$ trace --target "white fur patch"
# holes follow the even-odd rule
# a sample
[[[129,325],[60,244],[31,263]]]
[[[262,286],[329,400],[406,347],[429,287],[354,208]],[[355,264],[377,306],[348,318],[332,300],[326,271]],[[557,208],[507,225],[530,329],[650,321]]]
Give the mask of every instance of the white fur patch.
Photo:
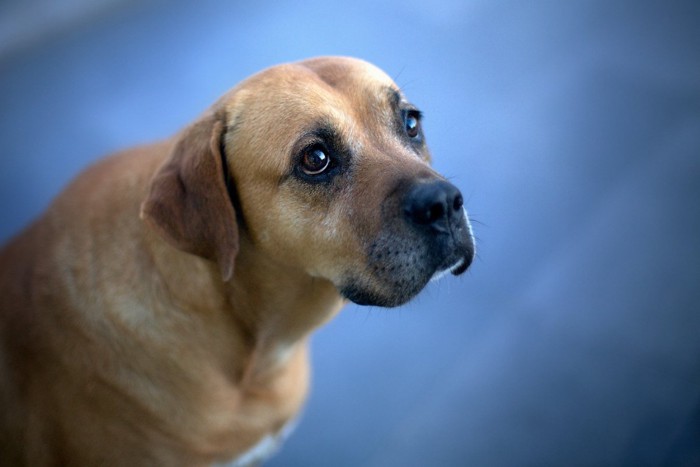
[[[277,434],[269,434],[262,438],[258,443],[235,459],[225,463],[217,463],[213,467],[244,467],[255,466],[267,459],[277,452],[284,441],[291,433],[295,429],[297,424],[296,420],[292,420],[285,425]]]
[[[466,221],[467,227],[470,235],[473,248],[473,254],[476,255],[476,240],[474,236],[472,226],[467,211],[465,207],[463,207],[463,210]]]
[[[430,281],[436,281],[442,278],[453,271],[462,266],[465,260],[461,257],[455,264],[441,271],[438,271],[431,277]]]
[[[250,465],[254,465],[266,459],[275,453],[280,445],[280,441],[277,437],[270,435],[266,435],[261,441],[239,457],[234,461],[225,465],[229,467],[245,467]]]

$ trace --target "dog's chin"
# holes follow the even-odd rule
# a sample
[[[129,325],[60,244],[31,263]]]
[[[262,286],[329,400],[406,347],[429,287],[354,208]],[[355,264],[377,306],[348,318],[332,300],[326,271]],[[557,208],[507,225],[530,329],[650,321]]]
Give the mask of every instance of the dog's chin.
[[[394,307],[405,304],[418,295],[429,282],[435,281],[449,274],[457,276],[465,272],[470,265],[473,257],[471,251],[463,256],[453,256],[447,259],[431,272],[423,268],[420,272],[414,271],[411,275],[379,278],[375,276],[370,278],[364,275],[345,281],[338,288],[341,295],[355,304],[369,306]]]
[[[396,307],[406,303],[416,296],[420,289],[414,293],[408,293],[405,291],[399,291],[391,293],[376,290],[370,287],[363,287],[356,284],[349,284],[339,288],[341,295],[348,300],[358,305],[367,306]]]
[[[414,271],[410,274],[391,276],[370,276],[362,275],[346,282],[338,288],[342,296],[356,304],[360,305],[390,307],[397,307],[408,302],[421,292],[428,283],[438,272],[423,268],[421,271]]]

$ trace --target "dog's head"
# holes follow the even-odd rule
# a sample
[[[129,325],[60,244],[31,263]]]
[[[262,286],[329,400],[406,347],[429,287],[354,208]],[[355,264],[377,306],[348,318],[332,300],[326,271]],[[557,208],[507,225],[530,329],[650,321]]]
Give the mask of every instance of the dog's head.
[[[270,68],[246,80],[221,99],[206,115],[182,133],[169,160],[156,174],[141,214],[176,247],[218,262],[225,280],[230,279],[238,246],[238,229],[244,230],[256,251],[286,266],[332,282],[343,296],[357,303],[387,306],[403,304],[417,294],[431,278],[444,272],[463,273],[471,263],[474,253],[473,239],[459,190],[430,168],[430,158],[421,126],[421,115],[386,74],[366,62],[348,58],[322,58]]]

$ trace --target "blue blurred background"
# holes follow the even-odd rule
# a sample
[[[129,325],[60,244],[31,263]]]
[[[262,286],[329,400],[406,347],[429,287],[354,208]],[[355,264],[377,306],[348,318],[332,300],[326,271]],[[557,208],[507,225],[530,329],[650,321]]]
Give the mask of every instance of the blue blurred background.
[[[426,113],[425,127],[437,168],[463,189],[475,226],[480,256],[468,274],[433,284],[409,306],[391,310],[350,306],[313,337],[314,386],[299,428],[269,466],[333,466],[700,465],[700,1],[531,1],[495,0],[313,1],[1,0],[0,9],[0,237],[2,243],[40,213],[63,186],[91,161],[118,149],[172,135],[239,80],[270,65],[325,54],[359,56],[385,69]]]

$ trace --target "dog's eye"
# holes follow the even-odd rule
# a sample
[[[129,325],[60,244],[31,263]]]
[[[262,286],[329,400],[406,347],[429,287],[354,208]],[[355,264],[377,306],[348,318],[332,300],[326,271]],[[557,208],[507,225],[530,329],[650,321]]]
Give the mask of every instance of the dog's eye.
[[[419,114],[416,112],[412,111],[408,112],[405,118],[405,127],[406,133],[409,137],[413,139],[417,138],[420,134],[420,123]]]
[[[312,176],[319,175],[328,169],[330,162],[330,158],[322,148],[314,147],[305,152],[301,160],[301,168],[305,174]]]

